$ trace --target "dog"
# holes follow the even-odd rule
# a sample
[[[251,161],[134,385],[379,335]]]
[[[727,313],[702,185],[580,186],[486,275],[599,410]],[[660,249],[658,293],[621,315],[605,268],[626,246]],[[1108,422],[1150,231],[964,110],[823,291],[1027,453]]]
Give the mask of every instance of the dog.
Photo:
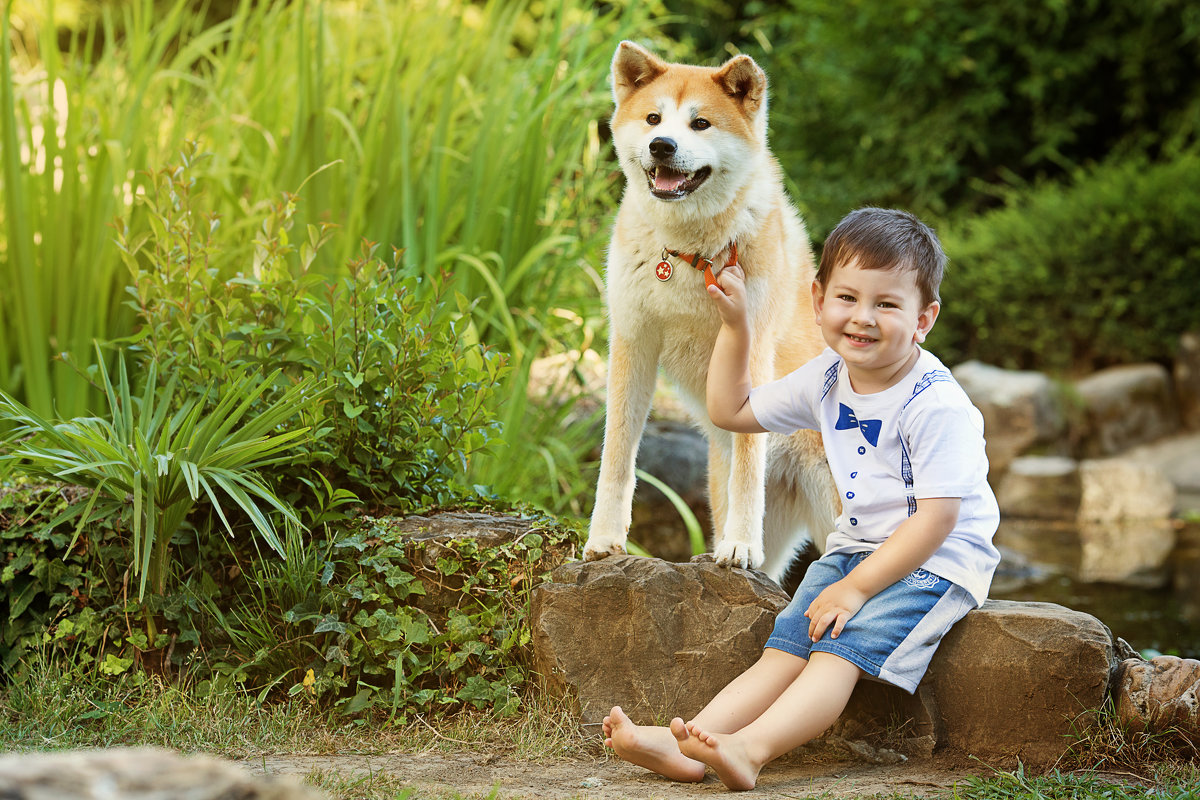
[[[784,190],[781,171],[767,144],[767,77],[752,58],[740,54],[714,69],[668,62],[628,40],[617,47],[611,69],[615,108],[611,121],[612,139],[626,182],[609,247],[605,284],[609,325],[608,390],[604,439],[594,507],[583,555],[589,561],[624,552],[631,517],[637,452],[661,366],[708,440],[708,490],[714,528],[713,558],[721,565],[758,569],[781,581],[805,532],[820,551],[835,522],[836,494],[817,432],[803,431],[787,436],[733,434],[715,427],[708,418],[705,401],[708,364],[721,321],[705,288],[729,263],[743,267],[753,338],[750,370],[754,386],[785,375],[824,349],[812,308],[813,254],[806,230]]]

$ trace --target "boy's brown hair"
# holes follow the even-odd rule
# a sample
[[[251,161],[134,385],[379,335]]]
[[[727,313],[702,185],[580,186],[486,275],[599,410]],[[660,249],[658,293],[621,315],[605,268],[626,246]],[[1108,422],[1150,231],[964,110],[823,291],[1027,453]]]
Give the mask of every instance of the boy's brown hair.
[[[854,260],[860,269],[914,270],[924,308],[934,302],[940,302],[939,289],[948,260],[934,231],[912,214],[901,210],[868,207],[855,210],[842,219],[825,241],[816,280],[824,288],[834,268]]]

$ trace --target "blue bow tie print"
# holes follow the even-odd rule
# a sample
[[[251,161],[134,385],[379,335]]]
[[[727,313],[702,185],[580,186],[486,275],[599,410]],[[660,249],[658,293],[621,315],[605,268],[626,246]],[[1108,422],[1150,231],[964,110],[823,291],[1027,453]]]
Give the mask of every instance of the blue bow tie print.
[[[874,419],[858,420],[853,410],[844,404],[840,404],[839,418],[835,426],[836,430],[846,430],[858,428],[872,447],[877,446],[882,424],[881,420]]]

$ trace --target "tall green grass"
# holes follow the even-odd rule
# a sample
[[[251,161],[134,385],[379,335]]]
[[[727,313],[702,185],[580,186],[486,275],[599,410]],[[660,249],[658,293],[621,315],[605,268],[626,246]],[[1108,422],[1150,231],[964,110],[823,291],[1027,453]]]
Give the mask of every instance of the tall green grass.
[[[60,53],[55,29],[22,20],[22,36],[14,36],[6,10],[0,94],[0,224],[0,386],[40,413],[66,418],[96,407],[101,400],[57,354],[65,351],[86,368],[94,340],[127,335],[133,316],[121,305],[128,280],[106,224],[119,215],[133,232],[149,223],[134,210],[133,197],[147,185],[142,172],[171,162],[189,139],[214,155],[206,165],[223,225],[245,232],[245,252],[215,266],[225,275],[253,269],[249,207],[303,187],[300,225],[323,220],[345,227],[345,251],[324,253],[314,268],[332,272],[345,263],[360,236],[404,250],[405,268],[420,274],[450,272],[457,290],[475,300],[472,334],[513,354],[513,367],[502,416],[509,445],[501,466],[477,462],[472,477],[552,508],[578,493],[577,467],[590,435],[563,430],[563,417],[546,416],[524,391],[531,360],[548,349],[570,349],[586,339],[599,315],[598,277],[603,235],[618,177],[605,158],[598,122],[608,113],[607,66],[616,43],[643,24],[631,7],[601,15],[583,0],[542,3],[448,1],[241,2],[227,21],[206,28],[188,0],[135,0],[103,8],[101,18]]]

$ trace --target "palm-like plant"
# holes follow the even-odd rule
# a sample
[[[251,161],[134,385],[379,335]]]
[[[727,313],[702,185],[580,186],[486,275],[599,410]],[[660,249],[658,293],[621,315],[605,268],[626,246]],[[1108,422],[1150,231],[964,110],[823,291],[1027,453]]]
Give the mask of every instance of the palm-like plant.
[[[150,365],[141,397],[133,397],[123,357],[119,359],[116,384],[111,380],[102,359],[98,359],[100,380],[109,407],[109,417],[80,417],[61,422],[49,421],[0,390],[0,426],[10,427],[0,448],[0,472],[16,469],[32,479],[67,483],[92,490],[50,522],[50,526],[76,520],[75,540],[90,520],[107,517],[121,519],[132,532],[132,570],[140,578],[138,596],[143,599],[147,584],[159,595],[165,591],[173,536],[196,505],[209,502],[231,536],[235,531],[226,512],[230,503],[245,515],[255,532],[282,557],[285,553],[268,513],[271,508],[299,526],[295,512],[262,481],[256,470],[286,458],[286,449],[310,429],[282,430],[283,424],[324,393],[310,381],[295,384],[262,410],[251,408],[278,376],[244,376],[222,390],[215,403],[209,403],[211,393],[189,396],[173,411],[177,379],[160,386],[156,369]]]

